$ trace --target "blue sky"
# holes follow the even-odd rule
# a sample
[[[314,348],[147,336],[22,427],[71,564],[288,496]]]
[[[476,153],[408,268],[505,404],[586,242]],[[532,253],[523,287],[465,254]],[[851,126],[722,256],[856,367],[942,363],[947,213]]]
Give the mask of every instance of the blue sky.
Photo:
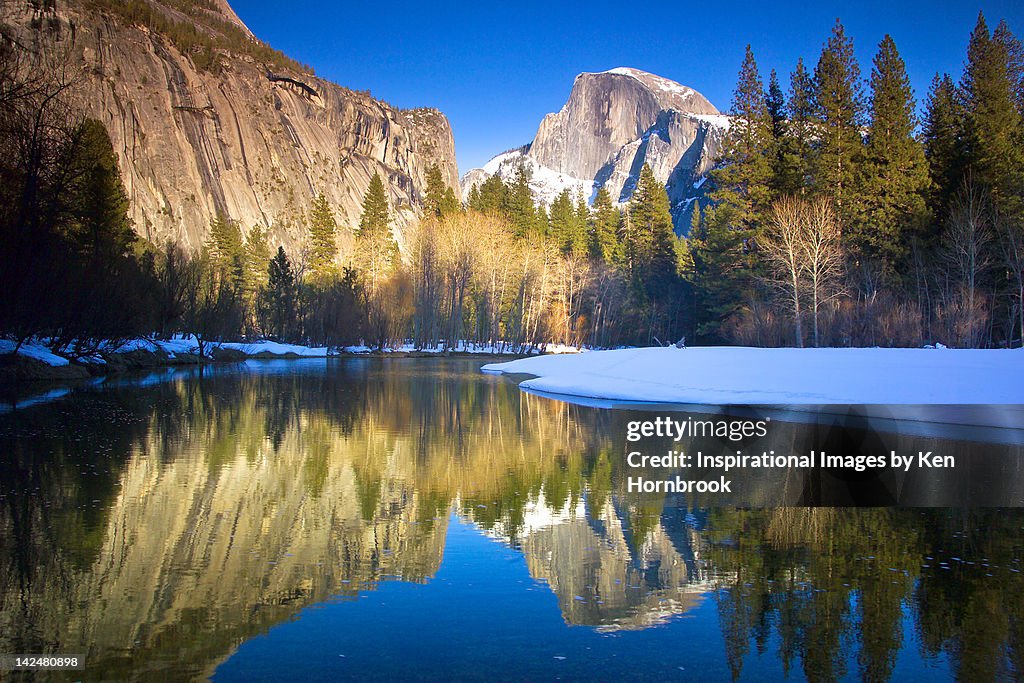
[[[575,74],[627,65],[661,75],[699,90],[723,111],[728,108],[745,45],[750,42],[765,80],[771,67],[778,70],[784,86],[800,55],[812,68],[836,18],[841,18],[854,42],[863,75],[866,79],[876,47],[885,33],[891,33],[904,59],[919,100],[923,99],[935,72],[961,73],[968,37],[980,8],[992,28],[1003,17],[1017,36],[1024,37],[1024,2],[1013,0],[973,2],[876,0],[812,4],[741,0],[729,2],[487,2],[336,2],[316,0],[283,4],[276,0],[228,0],[257,36],[293,57],[313,66],[319,75],[356,90],[370,90],[373,95],[400,107],[433,106],[445,113],[453,126],[460,174],[483,163],[493,155],[531,140],[544,113],[558,110],[567,99]]]

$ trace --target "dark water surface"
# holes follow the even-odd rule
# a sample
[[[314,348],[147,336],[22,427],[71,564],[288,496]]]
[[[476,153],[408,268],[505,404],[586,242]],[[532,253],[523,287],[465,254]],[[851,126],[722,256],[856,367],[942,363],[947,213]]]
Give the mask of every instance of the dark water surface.
[[[0,653],[85,653],[87,669],[38,677],[60,680],[494,680],[1019,680],[1024,674],[1024,513],[1021,509],[717,507],[707,498],[673,506],[626,494],[620,414],[520,393],[506,378],[481,375],[475,361],[431,359],[263,362],[174,372],[74,389],[0,414]],[[814,426],[794,425],[792,439]]]

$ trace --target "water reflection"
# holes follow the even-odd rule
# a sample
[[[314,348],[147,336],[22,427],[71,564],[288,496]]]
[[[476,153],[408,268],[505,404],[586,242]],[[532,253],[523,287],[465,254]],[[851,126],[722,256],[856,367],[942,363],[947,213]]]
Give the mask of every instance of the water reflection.
[[[522,554],[531,577],[554,593],[563,621],[605,634],[658,631],[678,623],[677,617],[713,602],[716,619],[704,629],[733,677],[743,676],[753,659],[766,656],[812,680],[891,678],[899,656],[914,656],[921,666],[949,666],[959,680],[1018,678],[1024,673],[1023,514],[1016,510],[774,508],[707,507],[708,498],[677,506],[625,494],[622,450],[614,413],[521,394],[510,381],[478,374],[474,362],[431,360],[372,361],[264,363],[84,389],[45,405],[32,406],[0,416],[0,652],[87,652],[86,679],[208,676],[240,643],[294,617],[302,608],[334,598],[356,599],[385,581],[428,583],[444,561],[451,512]],[[920,643],[920,652],[907,652],[910,637]]]

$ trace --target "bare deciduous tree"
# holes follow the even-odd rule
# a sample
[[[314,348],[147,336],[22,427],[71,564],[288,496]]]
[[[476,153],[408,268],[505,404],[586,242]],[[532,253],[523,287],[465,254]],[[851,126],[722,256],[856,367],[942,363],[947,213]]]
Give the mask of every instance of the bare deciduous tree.
[[[840,285],[844,262],[840,239],[841,235],[840,224],[829,202],[823,198],[818,198],[807,204],[807,223],[802,247],[804,273],[810,287],[812,314],[814,347],[820,346],[819,322],[821,307],[837,298],[841,292]]]
[[[806,211],[806,203],[801,199],[790,195],[779,199],[771,207],[769,227],[760,245],[762,255],[774,275],[767,281],[780,290],[793,318],[795,330],[795,339],[797,347],[803,347],[801,293],[803,289],[802,274],[802,244]]]
[[[773,274],[768,282],[779,290],[793,319],[797,346],[803,347],[802,311],[804,299],[809,296],[812,316],[814,347],[820,344],[820,312],[823,305],[834,299],[839,293],[838,283],[842,272],[843,256],[839,239],[839,224],[830,203],[824,199],[808,201],[798,197],[786,196],[772,204],[769,228],[760,243],[761,252]]]
[[[954,199],[943,240],[943,257],[948,266],[950,278],[947,282],[944,311],[947,319],[947,330],[956,336],[958,346],[977,347],[982,343],[988,320],[986,304],[980,282],[992,265],[990,246],[992,239],[992,213],[987,194],[968,173]]]
[[[1015,220],[1004,213],[997,213],[994,222],[1003,259],[1003,263],[1013,283],[1013,294],[1015,298],[1014,311],[1017,323],[1017,332],[1020,344],[1024,348],[1024,227],[1019,220]]]
[[[156,331],[161,338],[169,338],[185,312],[187,300],[190,293],[194,293],[199,275],[198,260],[189,256],[183,249],[171,241],[167,241],[158,256],[156,263],[156,279],[158,286],[153,295],[156,302]]]

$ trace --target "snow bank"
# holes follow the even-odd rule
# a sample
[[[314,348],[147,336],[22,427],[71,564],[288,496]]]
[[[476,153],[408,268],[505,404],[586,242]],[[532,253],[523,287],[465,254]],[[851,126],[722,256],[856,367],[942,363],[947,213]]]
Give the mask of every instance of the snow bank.
[[[61,367],[69,365],[69,360],[53,353],[44,345],[40,343],[35,342],[33,343],[25,343],[18,350],[19,355],[34,359],[42,362],[53,367]],[[12,353],[16,347],[16,343],[12,341],[0,339],[0,355]]]
[[[1024,350],[882,349],[774,349],[731,347],[697,347],[682,349],[671,347],[603,351],[561,356],[544,356],[482,366],[483,372],[532,374],[537,377],[520,383],[523,389],[578,397],[624,401],[728,405],[925,404],[1024,404]]]
[[[178,359],[181,354],[195,356],[200,352],[197,339],[191,335],[178,335],[168,340],[136,338],[121,342],[105,342],[101,344],[98,353],[84,356],[74,354],[78,364],[106,365],[107,360],[122,354],[129,354],[135,352],[164,353],[168,359]],[[365,345],[351,346],[335,349],[280,343],[268,340],[261,340],[253,342],[209,342],[205,349],[207,357],[213,358],[216,349],[225,349],[239,352],[250,358],[286,357],[313,358],[325,358],[336,353],[370,353],[373,349]],[[520,349],[507,344],[480,345],[461,341],[453,348],[439,347],[420,349],[408,343],[396,348],[385,348],[384,352],[407,353],[442,353],[448,350],[466,354],[497,355],[520,355]],[[51,352],[42,340],[32,340],[20,346],[19,355],[37,360],[54,367],[70,366],[70,359]],[[561,345],[550,345],[545,349],[550,353],[564,353],[575,352],[574,348]],[[0,355],[13,352],[15,345],[14,341],[0,339]]]
[[[316,357],[326,357],[329,350],[325,347],[312,347],[261,340],[254,342],[208,342],[208,352],[216,348],[221,348],[239,351],[249,356],[260,355]],[[115,348],[105,349],[110,353],[126,353],[138,350],[154,352],[163,350],[172,358],[177,354],[198,354],[198,341],[193,335],[177,335],[169,340],[161,340],[141,338],[133,339],[121,344]]]
[[[171,358],[175,358],[176,354],[182,353],[187,354],[198,354],[198,342],[194,336],[176,335],[169,340],[164,340],[141,338],[132,339],[114,346],[107,343],[102,349],[108,353],[127,353],[138,350],[152,352],[163,351]]]
[[[494,355],[525,355],[521,346],[506,343],[490,344],[479,344],[470,342],[460,341],[451,347],[442,346],[433,346],[419,347],[409,342],[396,347],[386,347],[380,350],[383,353],[442,354],[446,352],[453,352],[463,354]],[[527,352],[531,354],[548,353],[579,353],[579,348],[562,344],[548,344],[541,349],[532,348]],[[340,350],[345,353],[358,354],[370,353],[376,349],[364,345],[342,347]]]
[[[233,349],[251,356],[262,354],[269,355],[278,355],[282,356],[289,355],[307,357],[326,357],[328,353],[328,347],[309,347],[263,340],[258,342],[248,343],[220,343],[216,345],[222,348]]]

